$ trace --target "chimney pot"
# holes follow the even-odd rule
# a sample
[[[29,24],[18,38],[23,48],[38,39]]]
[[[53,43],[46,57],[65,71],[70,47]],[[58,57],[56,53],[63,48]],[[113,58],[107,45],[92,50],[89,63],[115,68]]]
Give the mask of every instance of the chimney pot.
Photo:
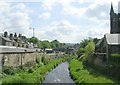
[[[4,37],[8,37],[8,32],[4,32]]]
[[[14,37],[17,37],[17,34],[15,32]]]

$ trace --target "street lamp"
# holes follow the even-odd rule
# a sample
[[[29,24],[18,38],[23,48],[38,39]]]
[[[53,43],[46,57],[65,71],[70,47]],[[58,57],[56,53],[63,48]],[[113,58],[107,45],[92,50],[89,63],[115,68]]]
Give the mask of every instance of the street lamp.
[[[34,36],[34,28],[30,28],[32,27],[28,28],[33,30],[33,38]]]

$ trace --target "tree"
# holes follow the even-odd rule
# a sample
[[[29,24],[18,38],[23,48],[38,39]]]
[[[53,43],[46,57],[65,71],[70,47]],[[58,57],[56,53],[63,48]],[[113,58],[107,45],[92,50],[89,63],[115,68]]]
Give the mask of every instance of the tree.
[[[95,38],[94,37],[93,41],[96,45],[97,43],[100,39],[96,38]]]
[[[88,39],[85,39],[80,42],[79,48],[77,54],[79,58],[85,51],[84,50],[84,49],[89,42],[93,40],[90,36]]]
[[[84,55],[85,59],[89,61],[89,63],[93,64],[94,58],[93,54],[94,54],[95,47],[95,43],[92,41],[90,42],[89,42],[87,46],[86,46],[84,50],[85,50],[85,51]]]
[[[91,64],[94,60],[93,54],[95,49],[95,44],[100,40],[97,38],[93,38],[89,37],[88,39],[85,39],[80,42],[80,46],[78,50],[77,54],[80,58],[78,59],[83,59],[89,61]]]
[[[84,47],[83,49],[82,47],[78,49],[77,54],[79,58],[84,52]]]
[[[47,48],[51,48],[50,42],[46,40],[44,41],[42,41],[42,45],[43,49]]]
[[[39,38],[33,37],[32,38],[28,38],[28,42],[33,42],[31,43],[37,44],[39,40],[37,39]]]
[[[37,43],[37,44],[39,48],[43,48],[42,41],[39,40]]]
[[[89,42],[93,40],[90,36],[88,39],[85,39],[80,42],[80,48],[84,48]]]
[[[51,42],[51,47],[54,48],[60,48],[61,44],[58,40],[55,40]]]

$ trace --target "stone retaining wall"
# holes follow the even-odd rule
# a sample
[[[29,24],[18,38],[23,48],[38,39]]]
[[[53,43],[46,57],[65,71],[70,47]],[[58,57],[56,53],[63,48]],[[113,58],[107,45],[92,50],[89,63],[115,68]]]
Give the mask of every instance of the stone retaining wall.
[[[26,64],[28,62],[35,62],[37,57],[41,58],[39,57],[41,57],[40,53],[36,53],[38,52],[34,53],[23,53],[11,54],[13,53],[9,54],[0,54],[1,58],[2,56],[1,61],[3,66],[11,66],[15,67]]]
[[[37,59],[43,57],[43,56],[49,59],[52,59],[58,57],[62,57],[60,56],[64,54],[62,53],[53,53],[45,54],[47,53],[40,51],[42,50],[37,48],[29,49],[31,48],[26,49],[28,48],[23,48],[13,47],[1,46],[0,49],[0,61],[1,65],[0,66],[11,66],[15,67],[26,64],[28,62],[35,62],[36,60]]]

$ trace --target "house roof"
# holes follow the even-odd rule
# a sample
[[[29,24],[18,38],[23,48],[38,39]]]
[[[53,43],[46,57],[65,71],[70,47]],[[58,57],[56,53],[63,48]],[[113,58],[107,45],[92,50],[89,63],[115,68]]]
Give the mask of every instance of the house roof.
[[[2,38],[6,41],[11,42],[11,40],[7,37],[0,36]]]
[[[0,36],[3,36],[2,32],[1,34],[0,32]]]
[[[100,39],[97,43],[96,46],[98,46],[103,42],[104,38]]]
[[[105,38],[106,38],[108,44],[111,45],[116,45],[120,44],[120,34],[105,34]]]

